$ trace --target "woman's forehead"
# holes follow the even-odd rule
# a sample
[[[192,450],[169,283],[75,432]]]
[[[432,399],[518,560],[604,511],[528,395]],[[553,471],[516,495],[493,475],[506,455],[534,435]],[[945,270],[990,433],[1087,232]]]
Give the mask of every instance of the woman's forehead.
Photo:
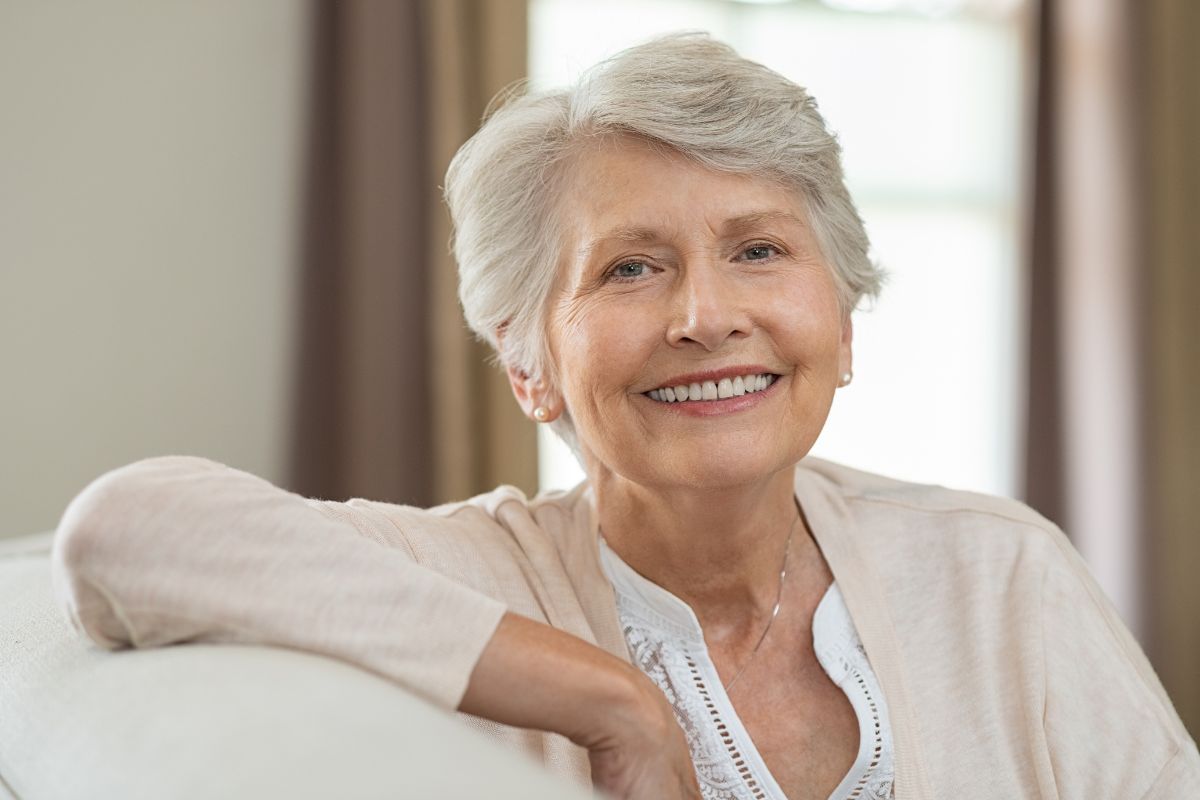
[[[765,225],[803,225],[804,210],[799,198],[777,182],[764,177],[715,170],[671,151],[652,147],[636,140],[617,140],[579,154],[563,178],[561,201],[569,255],[587,257],[605,243],[642,243],[702,227],[718,236],[731,235]]]

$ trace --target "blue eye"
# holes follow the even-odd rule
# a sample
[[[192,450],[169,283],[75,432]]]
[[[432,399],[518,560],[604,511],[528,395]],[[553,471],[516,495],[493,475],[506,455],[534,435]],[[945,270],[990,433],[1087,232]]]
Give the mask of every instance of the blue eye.
[[[776,253],[777,249],[772,245],[763,244],[749,247],[743,253],[750,261],[761,260],[766,260]]]
[[[633,261],[620,264],[613,268],[610,274],[613,278],[620,279],[630,279],[639,277],[645,273],[646,267],[645,263]]]

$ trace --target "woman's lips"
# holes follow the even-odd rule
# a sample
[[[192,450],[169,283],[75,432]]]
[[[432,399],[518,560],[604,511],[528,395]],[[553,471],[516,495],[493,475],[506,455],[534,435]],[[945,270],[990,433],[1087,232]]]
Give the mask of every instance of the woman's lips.
[[[752,393],[766,389],[776,378],[776,374],[764,372],[757,374],[735,374],[731,377],[707,380],[681,381],[645,393],[653,400],[670,403],[679,402],[714,401]]]
[[[776,388],[783,377],[769,372],[769,377],[764,388],[724,398],[676,401],[669,401],[661,399],[654,399],[649,392],[644,394],[646,401],[667,412],[700,417],[740,412],[754,407],[775,393]],[[689,384],[689,399],[691,394]]]

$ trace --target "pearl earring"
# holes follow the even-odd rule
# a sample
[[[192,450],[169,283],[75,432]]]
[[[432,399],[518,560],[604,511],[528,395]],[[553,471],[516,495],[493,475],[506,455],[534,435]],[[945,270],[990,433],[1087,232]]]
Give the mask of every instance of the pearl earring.
[[[534,409],[533,414],[534,419],[538,422],[546,422],[550,414],[549,409],[543,406],[539,406]]]
[[[839,387],[844,387],[850,384],[853,378],[853,374],[852,371],[847,371],[841,375]]]

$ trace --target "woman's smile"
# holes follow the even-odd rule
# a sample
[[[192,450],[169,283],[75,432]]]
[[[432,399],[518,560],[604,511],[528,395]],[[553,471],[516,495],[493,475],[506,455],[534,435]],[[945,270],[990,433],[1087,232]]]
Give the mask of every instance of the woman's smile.
[[[771,396],[781,376],[768,370],[752,367],[719,370],[705,373],[695,373],[677,376],[667,381],[660,388],[639,394],[651,401],[652,406],[670,414],[700,417],[708,417],[740,412],[756,408]]]

